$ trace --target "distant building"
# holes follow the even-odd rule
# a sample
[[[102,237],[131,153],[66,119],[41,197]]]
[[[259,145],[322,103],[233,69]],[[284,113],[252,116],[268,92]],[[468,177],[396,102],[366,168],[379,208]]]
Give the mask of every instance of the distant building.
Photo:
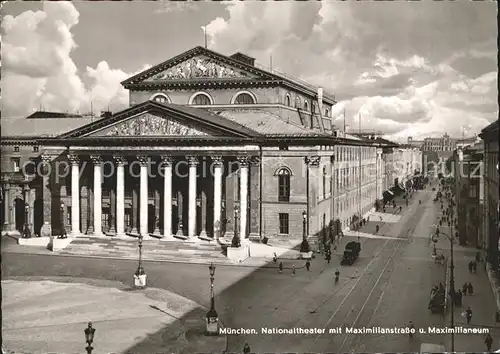
[[[412,136],[407,138],[407,144],[419,148],[425,152],[430,151],[434,151],[439,152],[446,151],[451,152],[459,147],[464,147],[475,143],[479,140],[476,136],[472,137],[458,139],[452,138],[447,134],[445,134],[441,137],[427,137],[422,140],[413,140]]]

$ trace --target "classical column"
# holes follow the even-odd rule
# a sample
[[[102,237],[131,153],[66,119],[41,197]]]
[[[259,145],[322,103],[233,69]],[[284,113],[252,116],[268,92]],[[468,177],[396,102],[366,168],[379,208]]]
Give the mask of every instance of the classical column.
[[[109,218],[109,234],[114,235],[116,235],[116,226],[115,228],[116,220],[116,191],[115,186],[111,186],[110,193],[110,202],[109,206],[110,211]]]
[[[184,197],[181,190],[177,190],[177,200],[178,222],[176,236],[180,237],[185,238],[184,235],[183,213]]]
[[[114,156],[114,161],[116,165],[116,236],[123,236],[125,233],[125,184],[124,165],[125,161],[122,156]]]
[[[172,165],[173,161],[171,156],[163,156],[162,161],[164,172],[164,187],[163,210],[163,237],[172,237]]]
[[[257,239],[260,238],[260,193],[261,189],[260,182],[260,157],[253,157],[250,162],[250,169],[249,173],[250,185],[250,197],[249,201],[250,207],[249,223],[250,227],[250,233],[249,237]]]
[[[208,207],[208,203],[207,192],[205,188],[207,188],[206,184],[205,182],[203,186],[201,189],[200,197],[201,205],[201,209],[200,207],[201,213],[201,231],[199,236],[203,238],[207,238],[208,237],[206,227],[207,219]],[[203,181],[206,182],[206,180]]]
[[[240,200],[239,235],[241,241],[244,241],[248,236],[247,232],[248,212],[248,188],[249,166],[249,158],[245,156],[238,158],[240,174]]]
[[[89,234],[93,234],[94,230],[94,196],[93,192],[94,190],[93,185],[89,185],[91,180],[89,177],[89,183],[87,191],[87,198],[88,214],[88,218],[87,225],[88,225],[86,233]]]
[[[158,235],[160,235],[160,231],[159,227],[160,223],[160,190],[157,188],[155,188],[154,193],[154,198],[155,218],[155,223],[154,227],[153,234]]]
[[[140,235],[144,237],[149,237],[148,226],[148,162],[149,160],[147,156],[137,156],[138,160],[140,163],[140,201],[139,210],[140,220],[139,224],[140,230]]]
[[[80,224],[80,194],[79,196],[80,188],[79,179],[80,175],[79,166],[80,158],[76,155],[69,155],[68,158],[71,164],[71,236],[75,237],[81,235]]]
[[[94,203],[93,207],[94,235],[97,236],[102,236],[102,191],[102,160],[101,156],[91,156],[92,161],[94,165],[94,174],[93,195]]]
[[[214,169],[214,190],[213,209],[214,213],[213,226],[213,238],[217,239],[221,237],[222,219],[222,175],[223,159],[221,155],[212,157]]]
[[[52,236],[52,224],[51,226],[52,218],[52,196],[50,175],[51,173],[51,168],[50,164],[52,160],[52,156],[43,154],[41,157],[42,159],[42,177],[43,209],[43,224],[40,231],[40,236]],[[15,220],[11,219],[10,221],[11,223]]]
[[[132,216],[131,225],[131,233],[134,234],[138,234],[139,232],[137,227],[138,215],[138,209],[139,201],[137,183],[135,178],[134,177],[132,184],[132,213],[131,218]]]
[[[196,186],[197,179],[197,171],[198,159],[193,156],[188,156],[189,170],[189,194],[188,205],[189,209],[188,214],[188,237],[196,236],[196,213],[197,185]]]
[[[2,226],[2,231],[6,232],[10,231],[10,207],[11,203],[10,198],[10,184],[6,183],[3,188],[4,194],[3,198],[4,216],[4,222]]]

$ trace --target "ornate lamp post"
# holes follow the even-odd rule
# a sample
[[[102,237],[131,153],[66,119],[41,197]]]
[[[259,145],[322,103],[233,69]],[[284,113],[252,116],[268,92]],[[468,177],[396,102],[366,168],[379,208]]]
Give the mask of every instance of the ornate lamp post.
[[[234,225],[234,235],[232,241],[232,247],[240,247],[241,244],[240,243],[238,225],[239,227],[238,219],[239,221],[239,209],[238,205],[235,205],[234,210],[234,216],[235,220]]]
[[[60,227],[61,231],[60,238],[65,238],[67,237],[66,233],[64,217],[64,212],[65,204],[62,202],[61,201],[60,208]]]
[[[146,287],[146,280],[147,276],[144,269],[142,265],[142,257],[143,237],[141,234],[138,238],[139,257],[138,262],[138,267],[134,275],[134,286],[139,289],[142,289]]]
[[[219,335],[219,326],[218,315],[215,309],[214,279],[216,267],[212,262],[209,267],[210,281],[210,286],[211,286],[210,290],[211,302],[210,309],[206,315],[206,335]]]
[[[29,228],[29,222],[28,224],[29,214],[29,205],[27,204],[25,204],[25,218],[23,234],[23,238],[31,238],[31,232]]]
[[[306,240],[307,238],[307,230],[306,232],[307,226],[307,212],[305,211],[304,210],[302,214],[303,218],[303,240]]]
[[[87,346],[86,348],[87,354],[91,354],[93,349],[92,345],[94,337],[95,330],[92,326],[92,322],[88,322],[88,327],[84,330]]]
[[[450,235],[443,234],[450,240],[450,281],[451,307],[452,311],[451,312],[451,326],[452,330],[454,329],[454,322],[455,300],[455,289],[454,266],[454,258],[453,243],[454,245],[453,238],[453,225],[451,222],[447,222],[450,229]],[[451,336],[451,352],[455,352],[455,341],[454,332],[452,331]]]

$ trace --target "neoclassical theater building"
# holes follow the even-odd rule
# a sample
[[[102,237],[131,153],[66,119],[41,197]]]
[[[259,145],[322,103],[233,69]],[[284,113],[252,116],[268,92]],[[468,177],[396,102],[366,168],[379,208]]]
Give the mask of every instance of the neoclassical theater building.
[[[414,165],[402,172],[393,166],[394,159],[382,158],[396,150],[396,145],[370,137],[353,137],[335,128],[331,111],[336,102],[332,95],[302,81],[257,67],[253,59],[241,53],[225,56],[202,47],[196,47],[121,82],[130,94],[130,107],[118,112],[105,112],[98,118],[59,113],[37,112],[23,119],[2,118],[2,233],[22,233],[26,225],[33,234],[46,236],[64,233],[76,237],[84,234],[99,237],[125,237],[138,234],[148,237],[207,240],[220,237],[231,237],[237,229],[241,239],[283,238],[302,239],[304,218],[308,237],[323,236],[328,232],[338,232],[369,211],[398,176],[410,178]]]

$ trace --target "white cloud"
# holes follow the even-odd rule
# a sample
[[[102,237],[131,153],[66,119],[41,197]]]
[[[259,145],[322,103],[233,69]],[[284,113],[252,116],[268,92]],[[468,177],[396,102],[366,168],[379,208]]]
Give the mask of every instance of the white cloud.
[[[70,29],[78,23],[79,13],[70,2],[59,2],[57,3],[44,3],[42,11],[27,11],[15,17],[9,15],[5,16],[2,25],[4,33],[3,39],[2,92],[2,109],[4,116],[25,116],[41,107],[45,110],[56,111],[85,112],[89,110],[91,98],[96,112],[109,108],[120,109],[128,106],[128,95],[119,82],[132,75],[117,69],[111,69],[105,61],[99,63],[96,68],[87,67],[86,73],[92,80],[92,87],[85,87],[70,53],[77,47]]]

